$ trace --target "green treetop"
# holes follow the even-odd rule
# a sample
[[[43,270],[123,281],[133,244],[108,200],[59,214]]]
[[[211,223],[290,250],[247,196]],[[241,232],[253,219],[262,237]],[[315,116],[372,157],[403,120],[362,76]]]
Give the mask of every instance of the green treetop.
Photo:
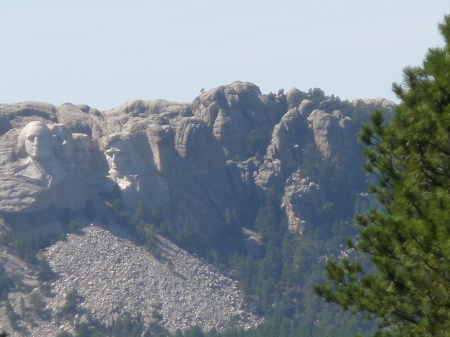
[[[439,27],[445,41],[445,47],[429,49],[421,66],[404,68],[404,81],[402,85],[394,84],[393,90],[402,102],[398,107],[396,114],[390,124],[384,125],[381,112],[372,115],[371,126],[364,126],[359,137],[366,146],[367,170],[378,177],[377,186],[371,186],[370,191],[376,194],[383,210],[372,210],[368,216],[357,216],[360,229],[358,239],[348,242],[349,246],[370,259],[371,266],[364,265],[359,260],[349,258],[339,261],[332,261],[327,264],[326,271],[329,282],[315,287],[316,292],[327,300],[353,312],[363,312],[371,319],[377,319],[380,323],[379,336],[450,336],[450,15],[446,15]]]

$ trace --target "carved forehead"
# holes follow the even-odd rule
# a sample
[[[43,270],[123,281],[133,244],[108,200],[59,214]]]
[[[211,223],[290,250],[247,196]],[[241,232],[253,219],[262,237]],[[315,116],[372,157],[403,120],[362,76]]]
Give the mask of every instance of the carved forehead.
[[[75,134],[74,133],[73,138],[75,144],[75,148],[78,149],[83,149],[88,148],[88,149],[92,147],[92,141],[90,137],[88,135],[84,134]]]
[[[106,153],[111,154],[116,153],[120,153],[124,152],[125,153],[129,153],[129,151],[131,148],[130,144],[121,140],[119,140],[117,141],[109,144],[109,145],[106,149]]]
[[[49,128],[53,134],[61,137],[67,140],[72,138],[72,133],[69,128],[68,129],[65,125],[59,124],[52,124],[54,125],[50,125]]]
[[[43,136],[49,138],[51,137],[51,133],[49,127],[45,124],[41,122],[30,122],[22,131],[22,133],[26,136],[32,135],[36,135]]]
[[[103,142],[103,147],[106,151],[108,153],[113,152],[128,151],[131,147],[131,135],[126,133],[122,133],[120,134],[116,134],[106,137]]]

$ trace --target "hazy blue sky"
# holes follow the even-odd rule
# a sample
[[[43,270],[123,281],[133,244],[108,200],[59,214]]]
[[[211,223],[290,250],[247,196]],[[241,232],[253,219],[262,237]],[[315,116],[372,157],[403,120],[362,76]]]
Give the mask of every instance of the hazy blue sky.
[[[87,104],[105,111],[134,98],[147,100],[161,98],[174,101],[192,101],[200,92],[201,88],[208,89],[237,80],[249,81],[258,85],[263,93],[296,87],[302,90],[319,86],[328,94],[334,94],[344,99],[379,97],[394,99],[391,89],[392,82],[401,82],[403,66],[420,64],[428,47],[444,45],[436,25],[450,9],[450,0],[285,0],[271,1],[229,0],[225,1],[203,0],[163,1],[37,0],[0,0],[0,104],[34,100],[58,105],[66,102]]]

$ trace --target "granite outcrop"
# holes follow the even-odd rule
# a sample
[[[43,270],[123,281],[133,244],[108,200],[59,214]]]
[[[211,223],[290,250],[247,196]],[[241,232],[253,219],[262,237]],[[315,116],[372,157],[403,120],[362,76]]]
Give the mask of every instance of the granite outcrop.
[[[319,100],[294,88],[285,95],[282,89],[276,94],[262,94],[258,86],[252,83],[238,81],[202,92],[191,104],[157,100],[151,101],[133,100],[109,111],[100,111],[85,105],[63,104],[59,106],[37,102],[0,105],[0,213],[36,212],[51,208],[74,212],[83,211],[87,203],[92,204],[101,212],[104,203],[120,197],[131,212],[143,201],[147,210],[157,208],[164,218],[176,225],[186,224],[205,241],[214,236],[225,222],[225,210],[242,211],[242,207],[252,195],[252,188],[256,186],[265,189],[278,185],[282,189],[293,182],[292,173],[319,183],[303,169],[307,144],[318,150],[323,161],[338,162],[351,179],[364,175],[356,170],[355,157],[360,158],[360,147],[355,136],[358,129],[351,117],[340,110],[355,110],[362,117],[377,109],[390,113],[396,108],[393,102],[383,99],[358,99],[351,102],[332,97]],[[44,159],[36,160],[26,151],[24,134],[30,126],[39,124],[41,134],[50,139],[39,147],[49,155]],[[283,205],[290,205],[289,196],[285,194]],[[296,224],[289,222],[290,228],[296,228]]]
[[[245,233],[252,233],[252,223],[245,223],[247,208],[266,191],[275,191],[280,195],[279,204],[290,230],[299,233],[333,221],[333,213],[351,214],[354,201],[366,188],[362,151],[356,135],[361,125],[374,110],[380,109],[388,116],[394,112],[396,104],[383,98],[345,101],[333,96],[326,96],[318,90],[303,92],[297,89],[265,94],[253,83],[237,81],[201,93],[192,103],[134,100],[108,111],[100,111],[87,105],[66,103],[58,106],[39,102],[0,104],[0,219],[11,232],[25,223],[33,223],[36,228],[51,232],[61,223],[72,218],[94,219],[98,225],[85,227],[83,235],[74,235],[51,246],[43,253],[60,277],[53,285],[55,296],[47,301],[48,310],[56,311],[70,287],[76,287],[85,298],[83,305],[90,309],[95,317],[105,322],[120,314],[119,306],[126,307],[133,315],[145,311],[146,323],[151,324],[151,308],[158,308],[162,316],[161,323],[171,331],[191,325],[221,329],[231,320],[244,327],[256,325],[260,318],[242,310],[242,296],[231,279],[182,251],[161,237],[159,242],[170,265],[161,262],[123,240],[106,227],[115,203],[120,200],[130,216],[139,210],[145,219],[153,221],[155,215],[175,231],[187,228],[196,239],[207,244],[222,239],[223,230],[230,227],[229,213],[240,214],[241,223],[233,223]],[[252,235],[246,235],[248,246],[260,251],[262,243]],[[127,272],[122,281],[114,282],[121,268]],[[75,247],[82,247],[78,255],[70,256]],[[196,307],[190,307],[192,298],[197,298]],[[214,316],[214,311],[223,313],[223,317]],[[137,253],[133,262],[127,257]],[[339,194],[345,189],[345,198]],[[187,269],[197,270],[188,274]]]

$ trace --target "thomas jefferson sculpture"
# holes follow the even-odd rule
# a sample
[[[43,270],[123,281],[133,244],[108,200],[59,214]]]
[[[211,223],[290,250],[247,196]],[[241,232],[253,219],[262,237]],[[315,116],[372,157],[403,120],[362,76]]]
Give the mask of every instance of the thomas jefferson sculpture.
[[[93,145],[92,140],[89,136],[85,134],[76,133],[73,134],[74,148],[74,162],[77,167],[82,171],[88,171],[91,165],[92,156],[91,152]]]
[[[73,164],[74,148],[74,143],[71,131],[65,125],[61,124],[54,124],[49,126],[49,130],[50,129],[53,135],[54,145],[54,153],[55,157],[63,163],[68,164]]]

